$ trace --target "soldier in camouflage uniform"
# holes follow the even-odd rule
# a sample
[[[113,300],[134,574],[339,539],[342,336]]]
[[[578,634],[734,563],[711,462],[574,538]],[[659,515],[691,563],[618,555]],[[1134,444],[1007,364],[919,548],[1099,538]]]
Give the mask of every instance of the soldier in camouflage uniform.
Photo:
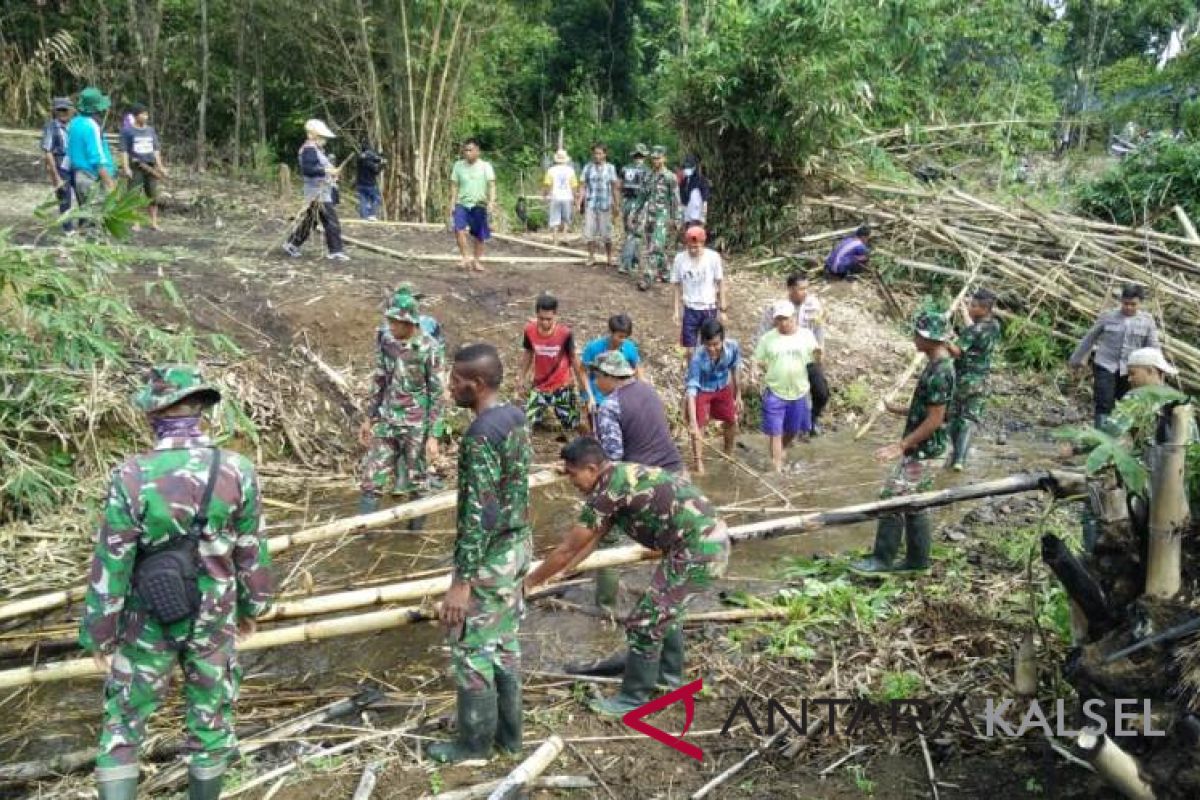
[[[955,366],[946,345],[949,335],[947,319],[937,311],[921,311],[914,320],[914,344],[928,359],[907,408],[888,402],[887,411],[907,416],[902,441],[879,449],[875,454],[879,461],[899,460],[879,495],[883,499],[931,490],[935,474],[931,460],[944,456],[949,441],[945,426],[946,412],[955,392]],[[933,521],[927,510],[912,513],[888,515],[879,517],[873,555],[850,566],[854,571],[866,574],[906,571],[922,571],[929,568]],[[902,532],[906,542],[905,561],[897,567],[893,563],[897,554]]]
[[[596,439],[579,438],[561,450],[568,478],[586,498],[579,522],[567,533],[563,542],[525,579],[526,592],[558,573],[571,569],[590,554],[607,531],[618,526],[637,542],[662,553],[662,559],[654,571],[649,588],[625,622],[628,653],[621,689],[616,696],[593,703],[592,709],[605,716],[620,716],[646,702],[657,683],[673,686],[682,684],[684,645],[681,624],[687,602],[723,574],[728,562],[730,544],[725,524],[718,519],[711,504],[687,479],[662,469],[626,462],[610,462]]]
[[[656,278],[663,283],[669,279],[670,267],[667,256],[667,248],[673,241],[673,233],[679,222],[681,210],[677,178],[665,165],[665,147],[655,145],[651,154],[651,170],[634,205],[632,214],[645,246],[642,278],[637,285],[640,290],[647,290]]]
[[[523,608],[521,585],[532,559],[532,543],[529,510],[528,474],[532,451],[523,411],[497,399],[504,372],[495,347],[478,343],[457,351],[449,383],[456,405],[472,409],[476,417],[460,443],[458,463],[458,498],[453,580],[441,606],[441,618],[449,632],[452,666],[457,692],[458,740],[429,746],[429,757],[444,763],[489,757],[493,744],[510,753],[521,752],[522,730],[519,624]]]
[[[972,295],[968,309],[971,325],[964,330],[956,343],[948,343],[947,348],[955,360],[956,382],[955,391],[949,414],[949,436],[951,444],[950,466],[956,471],[964,469],[974,429],[981,424],[988,395],[988,381],[993,351],[1001,336],[1001,328],[992,313],[996,296],[988,290],[981,288]]]
[[[233,713],[241,676],[234,638],[254,632],[254,620],[269,608],[272,591],[268,549],[261,525],[261,497],[255,469],[247,459],[233,451],[217,450],[200,429],[201,413],[220,399],[219,391],[204,382],[195,366],[171,365],[156,367],[135,403],[148,414],[156,439],[154,449],[132,457],[114,471],[91,566],[79,641],[108,677],[104,689],[104,710],[95,769],[100,800],[131,800],[137,795],[139,748],[145,736],[147,720],[165,698],[176,663],[183,667],[191,800],[217,800],[226,766],[237,755]],[[196,616],[165,625],[154,616],[133,588],[134,566],[144,551],[188,534],[208,484],[213,460],[219,452],[220,462],[197,547],[200,563],[197,580],[200,602]]]
[[[632,162],[624,167],[621,172],[622,206],[622,215],[624,226],[625,241],[622,251],[618,273],[623,274],[632,274],[640,260],[641,234],[634,221],[634,214],[640,194],[649,174],[645,161],[649,151],[645,144],[637,143],[631,154]]]
[[[419,314],[414,302],[390,306],[386,313],[391,336],[389,340],[377,337],[377,363],[373,380],[375,386],[360,435],[368,449],[362,465],[360,512],[367,513],[377,508],[378,496],[394,484],[402,494],[414,494],[426,487],[426,451],[428,438],[442,419],[443,396],[441,347],[421,331]]]

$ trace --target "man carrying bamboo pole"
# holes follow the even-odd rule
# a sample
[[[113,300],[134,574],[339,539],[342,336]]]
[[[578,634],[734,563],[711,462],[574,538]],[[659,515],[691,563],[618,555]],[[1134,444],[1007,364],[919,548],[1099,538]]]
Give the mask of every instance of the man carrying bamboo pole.
[[[164,699],[177,662],[184,671],[191,800],[218,800],[225,769],[236,755],[234,708],[241,676],[234,639],[254,632],[256,619],[269,609],[272,591],[267,544],[260,525],[261,497],[254,466],[238,453],[217,449],[201,431],[201,415],[221,398],[217,389],[204,382],[197,368],[188,364],[155,367],[135,403],[147,414],[156,439],[154,450],[130,458],[114,472],[92,561],[79,640],[107,676],[96,771],[100,800],[134,800],[138,789],[138,750],[144,738],[147,720]]]
[[[656,685],[679,686],[683,679],[684,647],[682,616],[689,600],[724,574],[731,546],[725,523],[718,518],[711,503],[685,478],[662,469],[631,463],[610,461],[597,440],[582,436],[563,448],[561,454],[568,479],[586,499],[578,522],[569,530],[561,544],[525,579],[525,591],[530,591],[545,580],[570,569],[587,557],[609,530],[619,527],[638,543],[663,553],[648,589],[624,623],[629,650],[620,691],[614,697],[594,702],[591,709],[605,716],[620,716],[646,703]]]
[[[499,401],[498,392],[504,375],[497,350],[489,344],[474,344],[457,351],[449,382],[456,405],[471,409],[476,417],[461,441],[458,462],[458,502],[453,580],[441,606],[440,616],[449,633],[452,665],[457,691],[457,740],[429,746],[428,755],[438,762],[452,762],[489,758],[493,744],[510,753],[519,753],[522,746],[522,725],[519,626],[523,605],[521,586],[533,556],[529,509],[528,474],[533,452],[522,409]]]
[[[947,408],[955,392],[955,365],[946,346],[950,331],[946,318],[935,310],[923,310],[914,318],[914,345],[929,361],[920,376],[908,409],[890,402],[886,406],[891,413],[908,416],[901,441],[878,449],[875,457],[881,461],[899,460],[880,493],[881,499],[927,491],[932,488],[934,476],[933,460],[945,455],[948,436],[944,425]],[[862,574],[923,571],[928,569],[932,538],[933,521],[927,510],[910,513],[885,515],[879,518],[872,556],[851,565],[851,569]],[[906,544],[905,560],[898,566],[893,565],[903,533]]]
[[[947,348],[955,360],[956,385],[949,415],[949,432],[951,444],[950,467],[956,471],[964,470],[974,430],[981,424],[988,397],[988,378],[990,373],[992,353],[1001,336],[1000,326],[992,313],[996,297],[991,291],[980,287],[972,296],[968,306],[968,313],[971,323],[963,332],[956,343],[947,343]]]

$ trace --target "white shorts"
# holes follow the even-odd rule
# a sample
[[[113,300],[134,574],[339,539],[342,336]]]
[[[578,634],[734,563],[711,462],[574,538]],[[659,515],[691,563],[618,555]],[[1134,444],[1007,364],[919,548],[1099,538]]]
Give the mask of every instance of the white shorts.
[[[584,223],[584,237],[591,242],[602,242],[607,244],[612,242],[612,210],[600,211],[589,207],[586,211]]]
[[[573,201],[565,200],[550,200],[548,208],[548,225],[553,228],[559,225],[570,225],[573,214]]]

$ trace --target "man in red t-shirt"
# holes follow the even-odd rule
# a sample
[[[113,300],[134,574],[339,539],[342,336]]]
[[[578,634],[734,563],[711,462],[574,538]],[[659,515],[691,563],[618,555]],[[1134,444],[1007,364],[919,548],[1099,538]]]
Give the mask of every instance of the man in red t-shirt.
[[[556,298],[548,294],[541,294],[536,301],[536,319],[528,323],[524,330],[522,367],[517,388],[519,394],[529,389],[525,415],[531,426],[541,424],[546,409],[551,410],[565,431],[578,430],[586,432],[587,426],[581,423],[579,408],[579,394],[583,393],[587,398],[589,417],[595,412],[595,403],[579,356],[576,350],[571,329],[557,320],[558,303]]]

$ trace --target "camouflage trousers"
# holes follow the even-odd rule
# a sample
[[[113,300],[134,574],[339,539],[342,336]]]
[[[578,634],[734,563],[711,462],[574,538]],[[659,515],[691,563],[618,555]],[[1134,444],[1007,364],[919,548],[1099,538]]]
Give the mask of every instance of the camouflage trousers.
[[[985,383],[978,383],[963,382],[957,387],[948,410],[949,426],[948,432],[952,440],[961,429],[964,423],[969,422],[979,425],[983,420],[989,395]]]
[[[234,728],[234,710],[242,675],[237,659],[233,635],[222,637],[220,643],[186,641],[180,651],[144,646],[149,639],[162,636],[161,626],[152,621],[147,623],[137,643],[121,643],[112,660],[112,669],[104,687],[103,717],[96,762],[96,778],[100,781],[134,777],[138,774],[138,751],[146,735],[146,722],[165,699],[176,663],[181,664],[184,676],[185,722],[188,732],[186,748],[191,754],[191,770],[202,778],[221,775],[236,753],[237,740]]]
[[[670,216],[666,208],[647,216],[643,239],[645,243],[644,258],[642,266],[643,280],[650,283],[656,278],[665,281],[670,278],[670,264],[668,260],[667,249],[670,243]]]
[[[497,669],[515,675],[520,669],[519,627],[524,608],[521,584],[529,569],[532,558],[532,535],[526,530],[494,545],[471,588],[464,624],[450,635],[451,666],[457,688],[473,693],[493,688]]]
[[[404,494],[421,491],[427,487],[425,448],[427,436],[423,427],[396,427],[383,423],[378,423],[373,427],[371,440],[361,466],[361,489],[363,493],[379,495],[387,493],[390,487],[393,494]]]
[[[923,461],[912,456],[904,456],[885,480],[879,495],[880,499],[885,499],[928,491],[932,489],[936,475],[936,466],[933,460]]]
[[[719,521],[715,527],[687,534],[681,547],[664,554],[651,577],[650,588],[639,600],[625,622],[627,644],[631,651],[652,658],[660,655],[663,639],[670,630],[680,624],[682,615],[691,599],[725,573],[730,553],[730,542],[724,523]]]
[[[635,263],[640,263],[640,255],[642,234],[638,227],[632,222],[633,214],[633,207],[635,202],[634,198],[624,198],[623,203],[623,211],[625,238],[622,249],[618,272],[625,274],[633,273]]]
[[[531,391],[527,400],[525,412],[529,425],[545,424],[545,412],[549,410],[565,431],[574,431],[579,427],[581,419],[579,407],[579,396],[575,386],[569,384],[550,392],[541,392],[535,389]]]

